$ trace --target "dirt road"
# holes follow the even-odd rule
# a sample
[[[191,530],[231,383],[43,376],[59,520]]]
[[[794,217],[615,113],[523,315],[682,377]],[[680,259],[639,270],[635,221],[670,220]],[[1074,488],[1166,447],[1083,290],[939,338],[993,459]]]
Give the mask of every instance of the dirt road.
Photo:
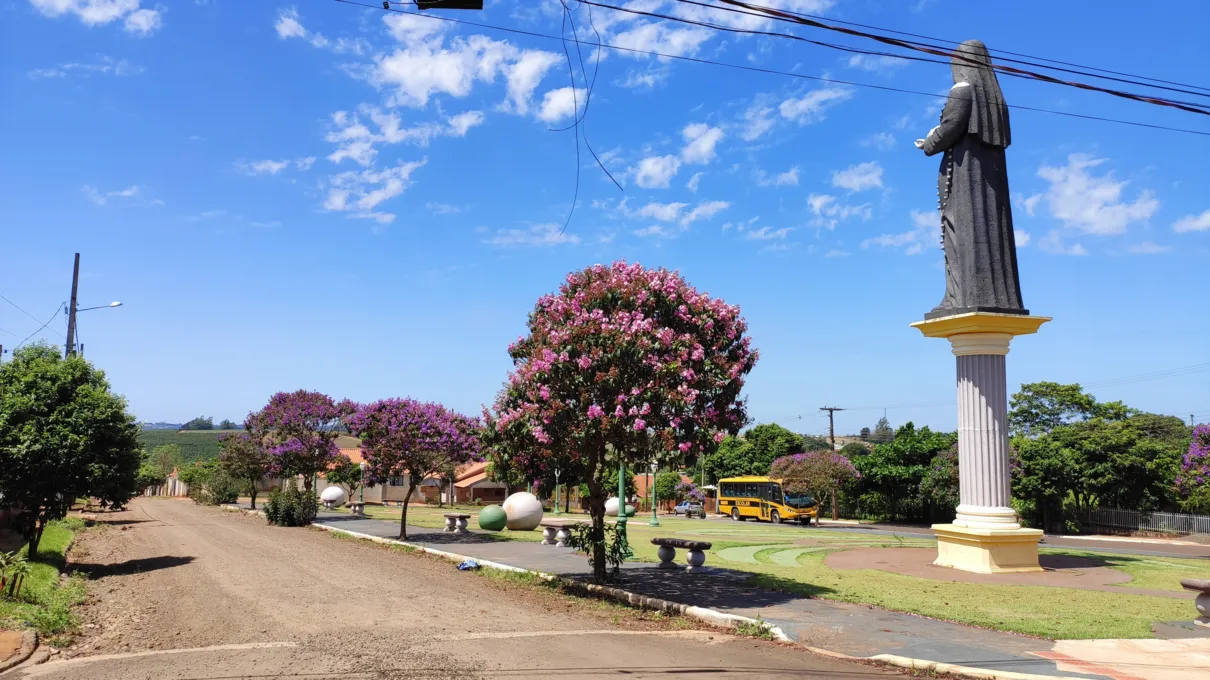
[[[897,675],[868,667],[824,658],[800,650],[704,630],[684,630],[665,622],[653,622],[610,607],[457,571],[447,562],[340,539],[316,530],[270,528],[259,518],[195,506],[189,501],[137,499],[126,512],[106,516],[107,526],[84,532],[71,561],[93,575],[83,631],[76,645],[52,662],[17,672],[14,677],[54,680],[240,678],[400,678],[671,677],[708,674],[711,678],[870,678]]]

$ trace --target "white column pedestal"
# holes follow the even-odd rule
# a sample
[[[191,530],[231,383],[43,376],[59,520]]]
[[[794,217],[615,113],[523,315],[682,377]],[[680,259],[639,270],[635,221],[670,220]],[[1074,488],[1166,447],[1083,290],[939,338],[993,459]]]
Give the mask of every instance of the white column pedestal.
[[[942,337],[950,340],[957,365],[958,431],[960,501],[953,524],[933,525],[938,542],[938,557],[934,564],[980,573],[1040,572],[1036,548],[1043,531],[1022,528],[1011,504],[1011,484],[1008,453],[1006,372],[1005,360],[1013,336],[1035,332],[1049,318],[977,312],[914,323],[927,337]]]

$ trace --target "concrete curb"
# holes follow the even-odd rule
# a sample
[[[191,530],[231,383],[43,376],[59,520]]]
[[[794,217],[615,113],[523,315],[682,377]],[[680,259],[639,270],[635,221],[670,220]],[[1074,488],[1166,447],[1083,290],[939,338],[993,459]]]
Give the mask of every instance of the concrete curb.
[[[923,671],[927,673],[943,675],[953,675],[976,680],[1059,680],[1077,677],[1066,675],[1046,675],[1005,671],[995,671],[945,663],[922,660],[887,654],[881,654],[866,658],[866,660],[915,671]]]
[[[12,668],[25,662],[34,652],[37,648],[38,644],[38,636],[36,631],[32,630],[27,630],[22,632],[22,643],[17,653],[0,663],[0,674]]]

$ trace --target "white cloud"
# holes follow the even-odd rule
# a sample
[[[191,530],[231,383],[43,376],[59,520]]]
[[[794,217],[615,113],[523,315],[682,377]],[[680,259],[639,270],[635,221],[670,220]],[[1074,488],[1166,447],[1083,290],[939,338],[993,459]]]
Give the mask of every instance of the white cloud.
[[[825,253],[825,257],[830,258],[846,257],[850,255],[849,252],[842,249],[832,249]]]
[[[681,231],[668,228],[661,225],[650,225],[650,226],[634,230],[633,234],[640,237],[649,237],[669,239],[677,237]]]
[[[723,130],[719,127],[712,127],[703,123],[694,123],[686,126],[681,132],[686,144],[681,154],[683,160],[689,164],[707,164],[716,158],[715,148],[724,135]]]
[[[912,230],[895,234],[885,234],[863,240],[861,244],[862,249],[872,246],[895,248],[904,248],[904,255],[914,255],[922,253],[929,247],[939,248],[940,218],[938,212],[928,212],[912,210],[910,214],[915,226]]]
[[[112,75],[118,77],[143,73],[143,67],[132,65],[125,59],[119,60],[103,55],[100,62],[94,63],[82,63],[74,62],[64,63],[52,68],[36,69],[27,72],[27,76],[32,80],[50,78],[63,78],[74,75],[87,78],[93,75]]]
[[[882,150],[887,150],[895,146],[895,140],[894,136],[887,132],[880,132],[863,137],[859,142],[860,146]]]
[[[1051,230],[1046,236],[1039,240],[1038,247],[1045,252],[1051,254],[1081,256],[1087,255],[1087,252],[1081,244],[1075,244],[1067,245],[1063,240],[1059,230]]]
[[[907,65],[908,61],[897,57],[861,54],[855,54],[848,59],[848,67],[871,72],[884,73],[888,73]]]
[[[1043,198],[1043,194],[1035,194],[1022,199],[1020,202],[1024,208],[1028,216],[1034,216],[1038,205]]]
[[[758,95],[757,102],[748,107],[742,115],[742,122],[743,130],[741,134],[742,139],[749,142],[756,140],[772,129],[776,122],[774,115],[774,108],[764,103],[764,97]]]
[[[1016,247],[1020,248],[1028,246],[1032,238],[1030,233],[1020,229],[1014,229],[1014,239]]]
[[[1172,226],[1173,231],[1179,233],[1184,233],[1198,231],[1210,231],[1210,208],[1199,215],[1191,214],[1178,219]]]
[[[800,170],[798,166],[793,166],[792,168],[784,172],[779,173],[773,176],[769,176],[763,169],[758,169],[756,176],[756,180],[759,185],[763,187],[767,187],[798,186],[800,177]]]
[[[637,211],[626,211],[634,216],[652,218],[660,221],[669,222],[676,221],[680,216],[687,203],[669,203],[665,204],[653,202],[644,206]]]
[[[640,187],[645,189],[662,188],[668,188],[670,181],[678,172],[681,164],[680,158],[673,155],[644,157],[633,169],[636,184]]]
[[[129,33],[133,33],[142,36],[147,36],[159,29],[162,25],[161,13],[157,10],[145,9],[139,9],[127,15],[124,22],[124,30]]]
[[[1126,181],[1115,182],[1111,172],[1099,177],[1091,174],[1087,171],[1104,163],[1106,159],[1097,159],[1084,154],[1071,154],[1066,166],[1041,166],[1037,174],[1051,184],[1046,193],[1046,201],[1052,216],[1062,221],[1065,227],[1087,234],[1108,235],[1124,233],[1130,224],[1146,221],[1158,210],[1160,203],[1149,190],[1142,190],[1132,203],[1121,200]]]
[[[824,87],[809,92],[802,97],[786,99],[780,105],[778,110],[782,117],[795,122],[801,125],[815,123],[824,120],[826,111],[832,107],[851,98],[853,94],[852,89],[839,87]]]
[[[327,196],[323,206],[328,211],[349,212],[351,217],[373,219],[380,224],[388,224],[396,218],[394,214],[375,211],[378,205],[401,194],[411,183],[410,178],[414,171],[426,164],[427,159],[404,163],[382,170],[368,169],[360,171],[346,171],[327,178]]]
[[[1145,241],[1128,247],[1130,252],[1136,254],[1142,254],[1146,255],[1166,253],[1172,251],[1172,247],[1160,245],[1150,241]]]
[[[747,240],[784,240],[793,229],[790,227],[785,227],[777,229],[767,226],[745,232]]]
[[[546,247],[564,244],[572,245],[578,244],[580,240],[578,236],[568,233],[560,233],[562,228],[559,224],[548,223],[531,226],[527,229],[504,229],[498,230],[493,237],[483,242],[490,245],[509,248],[516,247]]]
[[[686,226],[700,219],[709,219],[730,206],[729,202],[716,200],[704,202],[699,204],[688,213],[681,218],[680,223],[682,226]]]
[[[423,147],[437,137],[463,137],[473,127],[482,123],[485,119],[484,113],[477,111],[463,112],[447,119],[444,123],[433,121],[424,122],[410,127],[403,127],[400,115],[394,112],[384,112],[378,108],[362,104],[356,113],[340,111],[331,114],[331,128],[325,137],[326,141],[339,145],[327,158],[337,164],[347,158],[364,167],[371,166],[377,154],[376,144],[388,144],[407,143]],[[374,133],[361,119],[362,115],[367,116],[378,131]]]
[[[307,171],[312,167],[316,160],[315,156],[309,156],[307,157],[299,158],[294,161],[296,168],[302,171]]]
[[[138,185],[133,185],[128,188],[104,192],[98,190],[90,185],[83,185],[82,190],[86,197],[97,205],[105,205],[113,199],[127,199],[123,202],[135,205],[163,205],[163,201],[156,199],[143,199],[141,190]]]
[[[142,35],[148,35],[161,27],[161,10],[140,8],[141,0],[30,0],[31,5],[45,16],[56,18],[69,14],[73,15],[86,25],[91,26],[105,25],[118,20],[124,20],[124,28],[127,32]]]
[[[587,91],[583,88],[574,88],[567,86],[546,92],[536,117],[545,122],[552,123],[578,115],[579,108],[585,103]]]
[[[703,172],[696,172],[686,184],[686,188],[691,192],[696,193],[699,187],[701,179],[707,173]]]
[[[511,110],[521,115],[527,113],[532,94],[548,70],[560,61],[560,57],[552,52],[536,50],[523,51],[513,64],[506,68],[506,79],[508,86],[507,104],[511,105]]]
[[[810,222],[811,226],[821,227],[832,230],[841,222],[856,217],[868,222],[872,215],[871,204],[850,205],[842,203],[834,196],[826,194],[817,194],[813,193],[808,196],[807,202],[809,209],[813,216]]]
[[[427,202],[425,205],[426,208],[435,214],[440,215],[456,214],[461,212],[463,209],[458,206],[450,204],[435,202]]]
[[[713,36],[713,31],[702,27],[682,28],[672,28],[666,22],[653,23],[640,23],[634,28],[617,34],[608,42],[622,48],[640,51],[654,51],[671,56],[683,56],[695,54],[699,47]],[[646,57],[635,52],[622,52],[623,55],[641,58]]]
[[[669,70],[666,68],[653,68],[645,70],[632,70],[627,73],[625,78],[615,82],[616,85],[620,87],[637,90],[652,89],[666,81],[669,75]]]
[[[276,175],[290,165],[290,160],[282,160],[278,161],[270,159],[257,161],[236,161],[235,166],[242,172],[250,176],[263,175]]]
[[[340,54],[349,53],[360,55],[370,50],[370,44],[362,38],[348,39],[343,37],[332,41],[321,33],[308,30],[302,25],[300,15],[294,7],[280,11],[275,25],[275,29],[280,39],[305,39],[313,46],[318,48],[327,49]]]
[[[832,171],[832,186],[856,192],[874,188],[879,188],[883,187],[882,176],[883,170],[877,162],[871,161],[852,166],[842,171]]]
[[[383,20],[394,39],[405,44],[427,41],[442,36],[451,27],[450,23],[415,14],[396,12],[384,14]]]

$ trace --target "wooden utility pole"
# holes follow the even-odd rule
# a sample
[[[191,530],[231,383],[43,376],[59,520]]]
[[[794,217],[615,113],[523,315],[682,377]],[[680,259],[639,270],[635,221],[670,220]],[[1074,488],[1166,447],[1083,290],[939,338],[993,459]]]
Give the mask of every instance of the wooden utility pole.
[[[829,422],[829,437],[833,450],[835,450],[834,417],[834,412],[846,410],[843,408],[826,406],[828,407],[822,407],[818,410],[828,412]]]
[[[70,356],[75,353],[75,347],[74,343],[75,339],[76,319],[78,281],[79,271],[79,261],[80,257],[79,253],[75,253],[73,272],[73,277],[68,315],[68,327],[66,339],[66,346],[65,357]]]

